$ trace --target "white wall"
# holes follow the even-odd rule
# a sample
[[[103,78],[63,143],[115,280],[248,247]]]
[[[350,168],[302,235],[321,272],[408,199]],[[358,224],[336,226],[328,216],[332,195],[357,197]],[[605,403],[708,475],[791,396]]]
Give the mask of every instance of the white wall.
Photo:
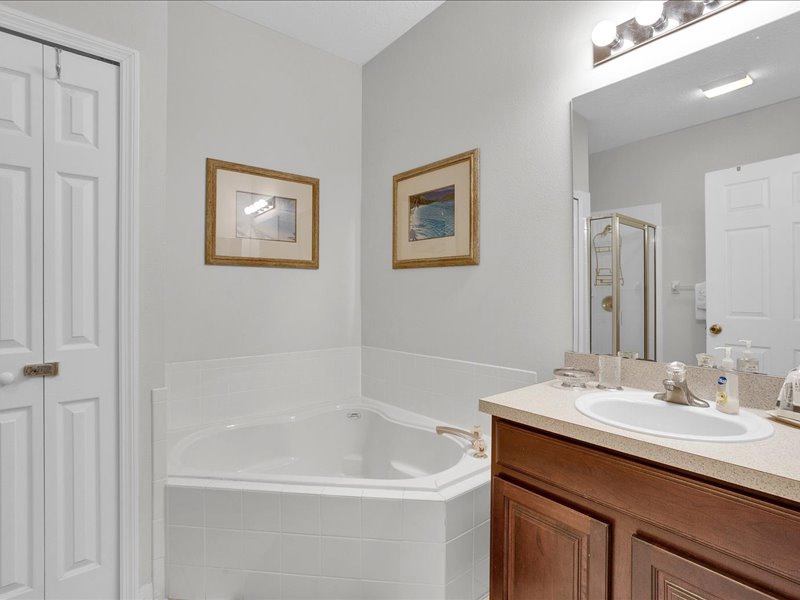
[[[203,3],[174,1],[169,7],[168,172],[164,259],[166,263],[165,298],[165,355],[168,362],[360,345],[359,245],[360,213],[361,75],[360,67]],[[204,265],[205,157],[210,157],[320,178],[320,270],[211,266]]]
[[[705,176],[708,172],[800,152],[800,99],[795,99],[593,154],[590,158],[590,185],[593,211],[605,211],[659,202],[664,209],[659,254],[663,259],[663,270],[659,277],[664,321],[664,360],[679,360],[695,365],[695,354],[706,350],[706,323],[695,319],[693,292],[669,293],[671,280],[691,285],[705,280]]]
[[[589,33],[600,19],[622,21],[632,16],[636,2],[469,2],[449,1],[366,65],[364,70],[362,258],[363,345],[546,372],[562,363],[563,351],[571,347],[572,306],[570,128],[569,101],[573,97],[735,35],[783,12],[798,11],[797,3],[748,2],[593,69]],[[481,150],[481,266],[393,271],[391,267],[391,183],[393,174],[478,146]]]

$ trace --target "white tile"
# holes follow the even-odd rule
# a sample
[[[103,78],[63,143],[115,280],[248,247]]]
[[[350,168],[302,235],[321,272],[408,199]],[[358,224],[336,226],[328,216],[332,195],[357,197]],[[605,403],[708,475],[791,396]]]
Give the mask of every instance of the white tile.
[[[361,497],[330,495],[324,493],[320,498],[321,526],[321,534],[327,536],[361,537]]]
[[[165,479],[167,475],[166,443],[164,439],[153,443],[152,468],[152,476],[154,481]]]
[[[207,489],[204,491],[205,513],[205,527],[224,529],[242,529],[242,492],[238,490],[222,489]]]
[[[488,482],[476,488],[474,492],[474,505],[473,526],[477,526],[490,518],[491,486]]]
[[[243,531],[241,539],[242,555],[239,568],[252,571],[279,572],[281,568],[280,533],[253,531]]]
[[[167,419],[167,402],[158,402],[152,404],[152,437],[153,441],[158,441],[166,439]]]
[[[244,600],[280,600],[281,596],[280,588],[281,584],[281,576],[277,573],[270,573],[249,572],[245,573],[244,596]]]
[[[205,557],[204,554],[204,530],[201,528],[177,526],[169,526],[167,530],[167,559],[170,564],[186,565],[191,566],[203,566]]]
[[[280,532],[280,493],[251,491],[244,491],[242,494],[243,528],[249,530]]]
[[[311,600],[319,598],[319,577],[314,577],[302,576],[283,574],[281,577],[281,598],[284,600]]]
[[[362,395],[367,398],[381,401],[385,401],[387,397],[387,384],[385,380],[367,375],[363,375],[361,381]]]
[[[287,533],[320,534],[320,494],[281,493],[281,531]]]
[[[364,599],[375,600],[444,600],[445,586],[421,585],[417,584],[399,583],[376,581],[364,581],[362,584],[362,594]]]
[[[154,600],[162,600],[166,598],[166,562],[164,558],[153,560],[153,578]]]
[[[201,380],[202,378],[202,397],[227,395],[229,391],[230,372],[228,368],[209,368],[202,371]]]
[[[242,532],[239,530],[232,530],[208,528],[206,530],[206,559],[205,564],[212,567],[233,568],[239,568],[242,561]]]
[[[404,567],[403,580],[411,583],[434,584],[441,585],[445,584],[446,567],[445,558],[445,543],[413,542],[403,541],[403,563]]]
[[[474,498],[474,492],[469,492],[446,501],[446,539],[450,540],[460,535],[473,528],[474,510],[473,502]]]
[[[445,596],[446,600],[473,600],[473,571],[470,569],[446,585]]]
[[[203,490],[200,488],[167,486],[167,520],[170,525],[177,525],[196,526],[200,527],[204,525],[204,513]]]
[[[231,393],[225,396],[211,396],[202,398],[202,410],[204,422],[208,423],[230,421],[236,420],[255,412],[255,406],[254,393],[250,391]]]
[[[285,534],[281,534],[281,571],[285,573],[303,575],[318,575],[320,571],[320,536]]]
[[[473,598],[480,599],[486,598],[489,593],[489,576],[490,574],[489,559],[488,557],[476,563],[473,573]]]
[[[202,422],[202,407],[199,396],[196,397],[177,400],[171,399],[167,405],[167,430],[175,430],[200,425]]]
[[[322,536],[321,541],[321,574],[332,577],[353,578],[361,578],[361,539],[326,537]]]
[[[166,535],[166,527],[164,519],[158,519],[153,521],[152,534],[152,553],[154,559],[165,557],[166,553],[165,537]]]
[[[473,529],[474,559],[474,563],[484,559],[489,556],[490,544],[490,521],[487,521]]]
[[[392,581],[399,582],[404,580],[406,573],[403,542],[399,541],[367,540],[362,540],[362,578],[368,580]]]
[[[186,566],[169,564],[167,567],[167,594],[169,598],[184,600],[205,600],[205,580],[203,567]]]
[[[153,482],[152,494],[153,510],[153,518],[156,519],[164,518],[166,516],[165,509],[165,504],[166,500],[165,495],[165,484],[166,480],[162,479]]]
[[[206,598],[209,600],[243,600],[244,596],[245,573],[240,571],[210,567],[206,567],[205,571],[206,591]]]
[[[376,498],[362,497],[361,502],[362,524],[362,537],[367,538],[390,540],[402,540],[403,504],[401,499]]]
[[[357,579],[343,579],[322,577],[318,579],[319,590],[318,588],[319,599],[328,600],[358,600],[363,598],[362,591],[362,582]]]
[[[414,541],[423,541],[440,542],[445,540],[445,502],[438,500],[425,500],[403,499],[403,539]]]
[[[448,583],[457,577],[472,569],[473,565],[473,533],[471,530],[450,541],[446,545],[445,582]]]

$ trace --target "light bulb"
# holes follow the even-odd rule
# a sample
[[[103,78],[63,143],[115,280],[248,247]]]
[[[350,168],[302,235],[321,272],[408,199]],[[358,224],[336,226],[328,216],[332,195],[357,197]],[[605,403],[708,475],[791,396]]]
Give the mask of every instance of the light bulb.
[[[655,29],[659,29],[665,25],[667,20],[664,14],[664,3],[656,0],[647,0],[639,3],[636,9],[635,18],[636,22],[642,26],[651,26]]]
[[[621,43],[621,39],[617,34],[617,30],[616,25],[611,21],[605,20],[598,23],[594,28],[592,32],[591,38],[594,45],[600,47],[605,47],[607,46],[613,48],[617,46]]]

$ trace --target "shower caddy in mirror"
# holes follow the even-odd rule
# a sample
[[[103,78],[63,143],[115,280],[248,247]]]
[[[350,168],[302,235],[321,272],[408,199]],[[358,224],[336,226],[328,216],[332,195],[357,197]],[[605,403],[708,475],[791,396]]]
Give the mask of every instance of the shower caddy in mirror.
[[[616,355],[620,352],[633,352],[646,359],[656,360],[656,225],[619,213],[595,215],[586,219],[586,257],[590,279],[588,300],[589,348],[590,353]],[[627,286],[622,272],[629,273]]]

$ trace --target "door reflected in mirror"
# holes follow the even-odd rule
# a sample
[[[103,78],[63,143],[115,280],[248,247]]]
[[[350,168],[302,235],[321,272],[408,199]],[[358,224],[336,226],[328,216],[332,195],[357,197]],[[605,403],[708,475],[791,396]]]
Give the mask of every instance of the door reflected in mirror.
[[[697,364],[697,354],[711,353],[719,364],[722,346],[733,346],[735,359],[743,355],[746,341],[750,339],[760,372],[781,376],[800,363],[800,14],[795,14],[738,37],[573,100],[573,169],[578,239],[578,351],[600,353],[635,350],[642,357]],[[651,224],[654,229],[648,253],[639,239],[621,237],[622,257],[627,250],[633,256],[604,264],[596,248],[605,241],[601,234],[614,214]],[[754,84],[708,100],[701,89],[738,71],[750,74]],[[648,271],[653,279],[647,303],[644,287]],[[625,297],[638,298],[626,305]],[[615,278],[620,282],[615,296]]]

